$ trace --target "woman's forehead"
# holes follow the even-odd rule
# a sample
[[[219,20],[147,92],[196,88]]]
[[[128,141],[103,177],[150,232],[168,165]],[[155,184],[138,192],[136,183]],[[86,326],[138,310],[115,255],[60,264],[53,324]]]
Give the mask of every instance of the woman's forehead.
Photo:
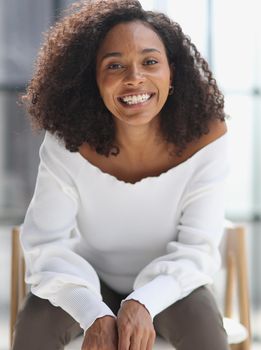
[[[157,33],[147,24],[140,21],[134,21],[132,22],[126,22],[120,23],[111,28],[106,35],[98,50],[98,54],[103,56],[107,54],[107,52],[122,52],[130,50],[137,50],[142,54],[153,50],[157,51],[161,53],[165,52],[165,47],[161,39]]]

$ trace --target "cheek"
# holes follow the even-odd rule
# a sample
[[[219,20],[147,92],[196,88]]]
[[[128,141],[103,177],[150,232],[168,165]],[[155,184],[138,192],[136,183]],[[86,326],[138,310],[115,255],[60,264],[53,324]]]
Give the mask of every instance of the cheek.
[[[114,96],[112,86],[108,81],[109,80],[102,79],[104,80],[98,80],[97,78],[97,84],[99,89],[100,95],[102,99],[104,104],[108,110],[112,113],[114,112],[115,106]]]
[[[166,94],[167,96],[169,92],[169,88],[171,84],[170,85],[170,81],[166,76],[166,79],[165,79],[159,84],[160,88],[160,95],[165,96]]]
[[[169,89],[171,85],[171,83],[170,74],[168,74],[167,76],[166,74],[166,79],[164,83],[164,89],[166,94],[168,95],[169,93]]]
[[[114,99],[113,98],[113,93],[116,86],[114,79],[111,78],[111,77],[107,77],[102,79],[97,79],[97,83],[99,88],[100,93],[103,99],[110,100]]]
[[[163,105],[164,105],[169,95],[169,90],[170,82],[167,77],[165,80],[160,82],[159,85],[159,103]]]

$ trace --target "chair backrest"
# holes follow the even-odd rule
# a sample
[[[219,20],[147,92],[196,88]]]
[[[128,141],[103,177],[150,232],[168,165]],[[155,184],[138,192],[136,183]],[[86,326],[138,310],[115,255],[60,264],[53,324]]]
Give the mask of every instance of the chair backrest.
[[[247,329],[248,335],[247,339],[242,343],[239,349],[242,350],[246,350],[250,349],[251,330],[250,321],[250,313],[249,296],[247,262],[246,239],[246,229],[245,225],[236,224],[226,221],[226,224],[224,238],[222,243],[223,247],[223,255],[222,259],[226,270],[225,293],[224,298],[224,316],[228,318],[232,318],[234,314],[233,309],[235,297],[238,302],[239,319],[241,324]]]
[[[25,263],[22,252],[20,244],[20,236],[19,238],[20,233],[18,227],[14,227],[12,230],[12,239],[11,268],[11,286],[10,290],[11,296],[10,294],[11,299],[10,312],[10,342],[12,345],[12,340],[14,328],[17,316],[17,314],[26,295],[26,285],[24,280],[25,272]]]
[[[224,237],[220,247],[221,251],[222,259],[226,272],[226,276],[224,298],[224,317],[233,318],[233,307],[235,294],[237,294],[238,306],[240,322],[248,331],[248,338],[241,343],[236,347],[233,345],[230,347],[234,350],[250,350],[250,341],[251,331],[250,327],[249,306],[248,281],[247,269],[246,238],[245,239],[246,229],[244,225],[236,225],[226,220]],[[10,341],[12,345],[12,338],[17,315],[27,291],[24,280],[25,272],[25,265],[20,244],[19,232],[19,228],[15,227],[12,231],[12,245],[11,264],[12,268],[11,285],[11,297],[10,320]]]

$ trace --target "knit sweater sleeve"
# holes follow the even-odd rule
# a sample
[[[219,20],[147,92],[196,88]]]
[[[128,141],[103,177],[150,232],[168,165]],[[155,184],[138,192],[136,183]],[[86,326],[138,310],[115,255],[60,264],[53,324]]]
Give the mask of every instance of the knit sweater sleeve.
[[[97,318],[107,315],[115,316],[109,308],[102,300],[99,279],[94,269],[87,261],[77,254],[74,248],[80,240],[80,233],[77,227],[78,197],[74,182],[77,177],[77,167],[72,161],[76,158],[56,141],[54,137],[47,133],[40,150],[40,163],[34,195],[27,211],[21,231],[21,242],[26,262],[26,282],[31,285],[32,293],[43,299],[48,299],[53,305],[61,307],[80,323],[81,327],[85,330],[90,327]]]
[[[225,203],[225,184],[229,169],[227,142],[219,143],[219,147],[210,147],[209,151],[202,152],[201,157],[194,166],[193,172],[181,203],[181,214],[176,228],[177,232],[176,239],[168,243],[166,247],[166,254],[153,260],[139,272],[134,283],[134,291],[123,301],[132,299],[138,301],[146,307],[152,318],[170,305],[183,298],[199,287],[213,282],[213,276],[220,267],[221,260],[219,250],[219,245],[224,229]]]

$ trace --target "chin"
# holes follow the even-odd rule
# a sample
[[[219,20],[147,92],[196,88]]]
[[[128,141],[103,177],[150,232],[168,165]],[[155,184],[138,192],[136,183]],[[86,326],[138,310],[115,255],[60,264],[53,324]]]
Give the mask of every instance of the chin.
[[[151,123],[156,121],[157,117],[152,117],[154,118],[148,117],[138,116],[135,116],[131,117],[121,118],[120,120],[125,123],[131,126],[143,126]]]

